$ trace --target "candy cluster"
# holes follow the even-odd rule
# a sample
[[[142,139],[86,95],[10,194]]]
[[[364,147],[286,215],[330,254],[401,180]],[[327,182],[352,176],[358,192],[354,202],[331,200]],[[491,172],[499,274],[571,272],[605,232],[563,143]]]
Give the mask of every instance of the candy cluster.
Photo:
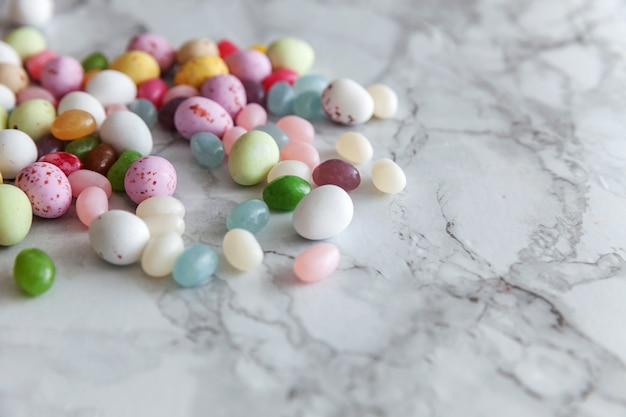
[[[264,252],[255,236],[268,222],[271,211],[293,211],[294,232],[309,240],[331,239],[350,225],[354,210],[350,193],[362,182],[357,165],[370,161],[374,153],[368,138],[349,130],[336,140],[338,158],[322,161],[314,144],[314,121],[322,117],[347,126],[395,115],[398,99],[392,89],[379,83],[366,88],[347,78],[332,80],[308,72],[314,64],[314,49],[304,40],[288,37],[243,49],[228,40],[192,39],[175,48],[168,40],[154,33],[142,33],[130,39],[126,51],[111,60],[98,51],[80,60],[48,50],[45,37],[35,27],[23,26],[9,32],[0,46],[0,174],[15,185],[0,183],[0,245],[13,245],[23,240],[30,230],[33,215],[54,220],[66,213],[75,199],[76,215],[87,228],[92,249],[105,261],[119,266],[138,262],[149,276],[171,276],[183,287],[195,286],[210,280],[218,265],[218,254],[206,244],[196,244],[185,248],[183,241],[185,207],[174,196],[178,179],[175,167],[163,157],[152,155],[152,128],[170,130],[188,141],[197,163],[211,170],[226,162],[232,181],[244,186],[266,183],[260,198],[241,202],[229,213],[222,248],[225,259],[235,268],[244,272],[262,264]],[[54,265],[44,252],[33,248],[21,252],[14,264],[14,278],[27,293],[36,295],[46,291],[54,280]],[[333,272],[339,261],[339,248],[328,242],[314,245],[297,256],[294,263],[295,276],[306,282],[321,280]],[[402,192],[407,180],[401,168],[389,159],[380,159],[372,165],[372,180],[376,188],[385,193]],[[137,206],[136,211],[109,210],[108,200],[113,192],[124,192]],[[276,124],[267,120],[276,116]]]

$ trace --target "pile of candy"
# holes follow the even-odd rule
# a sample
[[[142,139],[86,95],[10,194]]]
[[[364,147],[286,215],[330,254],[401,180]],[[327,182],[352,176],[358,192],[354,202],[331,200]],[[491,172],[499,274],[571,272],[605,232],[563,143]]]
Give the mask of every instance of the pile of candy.
[[[315,131],[312,120],[325,117],[344,125],[362,124],[373,117],[388,118],[395,114],[399,99],[390,88],[379,83],[366,88],[347,78],[330,81],[321,76],[307,73],[314,63],[314,51],[306,41],[290,37],[242,50],[229,40],[192,39],[175,48],[168,40],[154,33],[141,33],[130,40],[126,51],[111,61],[98,51],[81,60],[49,51],[44,35],[33,26],[22,26],[9,32],[0,44],[0,220],[0,245],[8,246],[21,242],[30,231],[33,215],[54,220],[67,212],[75,198],[77,218],[87,227],[92,250],[109,263],[125,266],[139,261],[144,272],[151,276],[172,276],[179,285],[189,288],[211,280],[219,262],[216,251],[203,243],[184,248],[185,208],[174,196],[177,183],[176,168],[163,157],[151,155],[153,144],[151,129],[158,125],[187,139],[197,163],[212,170],[226,161],[232,181],[244,186],[266,183],[261,198],[239,203],[229,214],[221,251],[230,265],[241,271],[253,270],[263,262],[264,251],[254,235],[268,223],[271,210],[292,211],[294,232],[309,240],[329,239],[346,229],[352,220],[353,204],[349,192],[357,188],[362,180],[356,165],[371,161],[374,152],[368,139],[357,132],[345,132],[336,141],[337,158],[321,162],[313,142]],[[27,293],[38,296],[54,283],[55,265],[43,251],[29,247],[16,256],[13,273],[17,284]],[[331,275],[341,256],[336,245],[327,242],[314,245],[297,256],[293,268],[300,281],[313,282]],[[401,168],[388,158],[373,162],[371,176],[375,187],[386,194],[402,192],[407,180]],[[44,19],[28,8],[29,1],[12,0],[12,16],[22,23],[41,24]],[[137,206],[136,211],[109,210],[108,200],[113,192],[124,192]],[[278,118],[276,123],[268,122],[268,113]],[[2,184],[2,177],[15,183]]]

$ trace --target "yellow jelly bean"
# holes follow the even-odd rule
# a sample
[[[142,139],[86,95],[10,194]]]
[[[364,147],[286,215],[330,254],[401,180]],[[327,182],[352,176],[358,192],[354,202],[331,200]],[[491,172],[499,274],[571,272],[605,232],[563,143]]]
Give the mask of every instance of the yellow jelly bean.
[[[22,190],[15,186],[8,184],[0,184],[0,245],[5,246],[10,246],[18,243],[24,239],[28,233],[31,227],[33,214],[30,201],[26,194]]]
[[[193,58],[180,67],[174,77],[174,83],[177,85],[183,84],[192,86],[199,89],[204,81],[208,78],[218,75],[227,74],[229,73],[228,68],[222,59],[217,56],[203,56],[201,57]]]
[[[51,125],[51,132],[54,137],[61,140],[75,140],[92,134],[96,129],[96,122],[94,117],[89,113],[83,110],[75,109],[70,109],[60,114]]]
[[[158,62],[149,54],[143,51],[136,50],[132,50],[126,52],[119,56],[109,65],[109,69],[117,70],[126,74],[137,84],[138,84],[151,79],[159,78],[160,74],[160,68]]]

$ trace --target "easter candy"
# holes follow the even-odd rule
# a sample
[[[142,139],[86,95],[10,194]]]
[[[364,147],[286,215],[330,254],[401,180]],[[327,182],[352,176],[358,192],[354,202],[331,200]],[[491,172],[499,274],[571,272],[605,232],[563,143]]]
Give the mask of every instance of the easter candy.
[[[156,123],[158,113],[156,108],[154,104],[150,101],[145,99],[137,99],[128,104],[128,110],[138,115],[143,120],[146,125],[150,128],[154,127]]]
[[[279,161],[279,150],[273,138],[265,132],[253,130],[242,135],[234,144],[230,152],[228,162],[228,167],[231,178],[240,185],[252,185],[257,184],[264,180],[268,172]]]
[[[359,84],[355,81],[347,78],[341,78],[331,82],[324,91],[321,98],[323,109],[327,116],[332,120],[340,124],[351,125],[363,123],[367,121],[372,117],[374,109],[374,102],[370,94]]]
[[[239,48],[236,44],[231,41],[227,39],[223,39],[219,41],[218,40],[217,47],[219,52],[219,56],[223,58],[224,58],[238,51],[240,49]]]
[[[91,246],[101,259],[115,265],[127,265],[132,264],[140,260],[142,253],[150,238],[149,231],[143,220],[138,217],[134,214],[123,210],[110,210],[93,219],[89,227],[88,235]]]
[[[90,186],[81,191],[76,200],[76,212],[79,219],[84,225],[88,227],[94,219],[105,212],[109,210],[108,197],[106,192],[99,187],[95,186]]]
[[[22,60],[24,60],[46,49],[47,45],[46,39],[41,31],[33,27],[27,26],[22,26],[12,30],[4,36],[4,40],[7,44],[11,45],[19,55]]]
[[[175,215],[181,218],[185,216],[185,206],[177,199],[175,197],[163,195],[157,195],[144,200],[136,207],[136,215],[142,218],[145,218],[150,216],[167,215]]]
[[[26,237],[31,227],[32,221],[32,208],[28,196],[18,187],[8,184],[0,184],[0,246],[11,246],[20,242]]]
[[[298,77],[298,73],[290,69],[285,68],[281,68],[273,71],[267,76],[262,80],[262,84],[265,91],[269,91],[274,84],[280,82],[285,82],[289,84],[289,85],[293,85],[295,81]]]
[[[11,128],[20,130],[26,133],[35,141],[51,131],[51,127],[56,119],[56,112],[54,107],[49,101],[42,99],[32,99],[18,105],[11,113],[9,117],[8,124]]]
[[[9,117],[7,112],[4,108],[0,106],[0,130],[6,129],[7,128],[8,118]]]
[[[277,178],[284,175],[292,175],[297,176],[301,178],[310,183],[311,179],[311,170],[308,165],[301,161],[295,160],[284,160],[276,164],[268,173],[267,178],[267,183],[271,182]]]
[[[374,102],[374,106],[373,115],[378,118],[383,119],[387,119],[392,117],[396,114],[398,107],[398,97],[394,90],[383,84],[375,84],[367,87],[366,91],[370,94]]]
[[[16,102],[18,105],[30,100],[35,99],[43,99],[51,103],[54,108],[57,104],[57,99],[47,90],[41,87],[35,85],[31,85],[19,91],[16,95]]]
[[[0,40],[0,63],[7,63],[12,64],[18,66],[18,67],[22,65],[22,60],[17,51],[10,45],[4,41]]]
[[[226,130],[222,138],[222,143],[224,147],[225,155],[229,155],[233,145],[243,134],[248,130],[240,126],[235,126]]]
[[[371,160],[373,155],[373,149],[371,144],[365,136],[357,132],[346,132],[339,136],[335,145],[337,153],[344,159],[355,164],[360,164]]]
[[[111,184],[107,178],[101,174],[87,169],[81,169],[70,174],[68,177],[71,187],[73,197],[78,197],[83,190],[91,186],[96,186],[102,189],[106,193],[107,197],[110,197],[112,193],[112,189]]]
[[[83,78],[84,72],[82,65],[74,58],[70,56],[60,56],[49,61],[44,67],[41,73],[41,85],[48,90],[58,98],[62,97],[66,94],[72,91],[80,90]]]
[[[84,165],[86,169],[97,172],[103,175],[107,175],[108,172],[117,159],[117,155],[114,149],[111,145],[105,143],[101,143],[92,150],[88,155]]]
[[[186,98],[201,95],[198,89],[189,85],[181,84],[180,85],[176,85],[169,88],[163,97],[163,104],[164,104],[176,98]]]
[[[97,51],[92,53],[86,57],[81,61],[81,64],[85,73],[86,73],[95,69],[100,70],[104,70],[108,68],[108,60],[106,56],[101,51]]]
[[[185,230],[185,222],[183,218],[175,214],[162,214],[156,215],[142,217],[148,228],[152,237],[165,233],[172,232],[182,236]]]
[[[100,127],[106,116],[104,107],[95,97],[90,94],[83,91],[75,91],[67,94],[59,101],[57,111],[59,115],[60,115],[69,110],[73,109],[82,110],[90,114],[96,122],[97,129]]]
[[[20,66],[15,64],[8,63],[4,63],[0,62],[0,84],[2,84],[9,88],[13,93],[16,93],[27,86],[29,81],[28,79],[28,75],[24,69]]]
[[[140,203],[149,197],[163,195],[172,196],[176,188],[177,178],[176,171],[172,164],[166,159],[160,156],[150,155],[138,159],[132,163],[126,173],[124,180],[124,187],[127,194],[135,203]]]
[[[301,236],[310,240],[319,240],[331,238],[337,235],[349,226],[352,220],[354,208],[351,198],[343,189],[337,186],[328,184],[315,188],[305,196],[296,207],[294,211],[292,220],[295,231]]]
[[[266,104],[269,112],[277,116],[284,116],[293,112],[293,105],[295,98],[295,94],[291,86],[287,82],[281,81],[273,84],[267,93]]]
[[[312,67],[315,57],[314,51],[310,44],[303,40],[291,37],[285,37],[276,40],[269,45],[267,51],[267,55],[271,61],[273,69],[286,68],[290,69],[300,74],[304,74]]]
[[[300,281],[308,283],[321,281],[331,275],[337,268],[340,258],[340,252],[336,245],[328,242],[324,242],[312,246],[298,254],[294,260],[293,269],[296,276]]]
[[[254,234],[258,233],[262,228],[266,226],[269,221],[270,215],[269,207],[264,201],[257,199],[251,199],[238,204],[229,212],[226,222],[227,229],[230,230],[238,228],[247,230]]]
[[[142,33],[132,37],[127,46],[127,51],[136,50],[145,52],[151,55],[157,62],[162,72],[169,70],[174,65],[176,56],[176,51],[172,44],[166,38],[154,33]]]
[[[323,91],[327,86],[329,82],[324,76],[313,74],[307,74],[301,76],[294,82],[293,86],[294,92],[298,95],[307,92],[311,92],[318,93],[318,95],[321,95]]]
[[[212,40],[205,38],[194,38],[186,41],[180,46],[176,52],[176,60],[179,65],[183,65],[194,58],[206,56],[218,56],[219,54],[216,44]]]
[[[298,160],[307,164],[312,171],[320,162],[319,152],[317,150],[311,143],[295,141],[286,144],[280,151],[280,160]]]
[[[260,125],[266,124],[267,120],[267,113],[264,108],[260,105],[256,103],[249,103],[237,114],[236,119],[236,125],[244,128],[247,130],[251,130]]]
[[[44,218],[58,218],[67,212],[72,202],[72,190],[68,178],[61,169],[51,163],[43,162],[33,162],[18,173],[15,181],[15,185],[24,191],[30,200],[34,215]]]
[[[266,186],[263,191],[263,199],[269,207],[273,209],[289,211],[294,210],[297,205],[303,197],[311,191],[311,186],[309,182],[297,176],[285,175],[275,179]]]
[[[54,11],[54,0],[9,0],[8,5],[8,14],[11,21],[12,22],[19,25],[25,25],[40,26],[46,23],[52,18]]]
[[[281,148],[288,142],[289,138],[285,131],[284,131],[276,125],[272,123],[262,124],[264,125],[255,126],[253,130],[258,130],[263,131],[271,135],[276,142],[277,146]]]
[[[142,157],[140,152],[133,150],[126,150],[121,153],[110,167],[106,173],[106,176],[110,182],[111,186],[114,191],[124,191],[124,179],[130,165],[136,160]]]
[[[28,165],[37,160],[37,147],[31,138],[25,133],[19,130],[13,129],[0,130],[0,171],[5,179],[14,179],[21,170]]]
[[[6,111],[10,111],[15,107],[16,103],[16,95],[10,88],[3,84],[0,84],[0,107],[3,107]]]
[[[65,145],[64,151],[76,155],[83,163],[87,161],[86,160],[88,155],[95,147],[101,143],[100,139],[94,136],[87,136],[82,138],[71,141]]]
[[[218,103],[210,99],[203,97],[191,97],[186,99],[178,105],[174,115],[174,120],[177,130],[184,138],[189,139],[195,134],[199,132],[210,132],[221,138],[227,129],[233,126],[233,120],[225,109]]]
[[[47,162],[53,164],[61,169],[66,176],[68,176],[72,173],[82,168],[83,164],[77,156],[73,154],[67,152],[59,151],[48,153],[38,159],[39,162]]]
[[[145,247],[141,257],[141,268],[146,274],[152,277],[162,277],[171,273],[177,258],[184,250],[184,243],[181,236],[173,232],[167,232],[156,236],[152,236]]]
[[[201,95],[210,99],[218,103],[228,112],[230,116],[234,118],[237,114],[247,103],[245,90],[240,80],[233,75],[227,74],[213,76],[204,81],[200,89]]]
[[[166,82],[159,78],[155,78],[146,81],[138,85],[137,92],[137,99],[145,99],[151,102],[154,106],[154,107],[158,108],[162,105],[164,97],[168,90],[168,86]]]
[[[307,91],[296,96],[293,105],[293,113],[296,115],[308,120],[313,120],[325,116],[321,102],[321,96],[319,93],[311,91]]]
[[[183,84],[192,86],[196,88],[200,88],[203,82],[208,78],[222,74],[228,74],[228,68],[222,59],[218,56],[213,56],[207,55],[190,59],[178,69],[174,77],[174,82],[176,85]]]
[[[173,278],[177,284],[183,287],[194,287],[208,282],[214,278],[214,274],[219,263],[219,259],[217,253],[210,247],[204,244],[198,243],[187,248],[179,255],[174,264],[172,272]]]
[[[176,130],[175,119],[175,114],[178,107],[188,97],[177,97],[165,102],[161,107],[158,112],[157,119],[159,123],[164,129],[169,130]]]
[[[190,148],[195,159],[199,165],[209,168],[214,168],[220,166],[224,159],[225,154],[223,142],[218,137],[211,133],[205,132],[200,132],[193,135],[190,140]]]
[[[250,103],[257,103],[264,107],[266,100],[266,91],[261,83],[256,81],[248,80],[242,80],[242,84],[246,92],[247,102]]]
[[[45,155],[54,152],[63,151],[67,142],[65,141],[61,141],[55,138],[50,134],[45,135],[36,142],[36,144],[38,155],[38,159]]]
[[[150,130],[143,120],[135,113],[128,111],[118,111],[106,117],[99,131],[101,142],[110,144],[118,154],[130,149],[138,151],[143,155],[149,155],[152,150],[153,140]]]
[[[46,49],[31,56],[27,59],[25,63],[25,67],[30,77],[33,81],[39,82],[41,77],[41,73],[46,64],[59,56],[53,51]]]
[[[137,89],[136,85],[129,76],[119,71],[108,69],[99,72],[90,78],[85,87],[85,91],[93,96],[105,107],[113,104],[120,103],[125,104],[129,103],[136,98]]]
[[[272,73],[271,63],[267,55],[259,51],[251,49],[240,50],[227,56],[225,60],[226,65],[228,66],[229,72],[241,80],[246,80],[258,83]]]
[[[371,176],[374,186],[379,190],[385,193],[394,194],[401,192],[406,187],[406,176],[402,169],[393,161],[387,158],[383,158],[374,162],[372,166]]]
[[[237,228],[228,231],[225,235],[222,242],[222,248],[226,259],[232,267],[241,271],[249,271],[259,266],[263,261],[264,253],[259,243],[253,234],[247,230]]]
[[[54,281],[56,270],[55,266],[52,260],[46,253],[39,249],[35,248],[27,248],[19,252],[14,261],[13,270],[13,276],[17,285],[25,292],[32,296],[38,296],[49,290]]]
[[[315,132],[313,125],[307,120],[301,117],[294,115],[289,115],[281,118],[276,122],[276,126],[283,130],[288,136],[290,141],[298,141],[311,143],[314,140]]]
[[[108,116],[116,112],[123,111],[129,111],[128,107],[126,104],[120,103],[115,103],[110,105],[105,108],[106,115]]]
[[[63,112],[53,121],[51,128],[51,132],[57,139],[64,140],[73,140],[90,135],[96,131],[96,119],[89,113],[83,110],[77,109],[71,109]]]
[[[351,191],[355,189],[359,186],[361,179],[359,171],[351,164],[340,159],[329,159],[318,165],[312,172],[312,178],[316,185],[334,184],[347,191]]]
[[[135,84],[140,84],[145,81],[160,77],[160,67],[157,61],[151,55],[146,52],[138,50],[131,50],[124,53],[119,56],[109,64],[109,69],[119,71],[129,76]]]

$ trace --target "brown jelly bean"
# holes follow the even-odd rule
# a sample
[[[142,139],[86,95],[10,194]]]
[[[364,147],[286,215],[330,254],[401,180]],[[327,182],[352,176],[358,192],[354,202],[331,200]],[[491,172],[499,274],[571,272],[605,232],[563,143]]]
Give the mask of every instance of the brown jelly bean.
[[[117,158],[114,148],[110,145],[105,143],[101,143],[94,148],[88,155],[85,162],[85,168],[99,173],[106,176],[107,173],[110,168],[115,162]]]
[[[163,104],[159,110],[158,115],[158,121],[164,129],[173,131],[177,129],[174,122],[174,115],[179,104],[188,97],[177,97],[170,100]]]

